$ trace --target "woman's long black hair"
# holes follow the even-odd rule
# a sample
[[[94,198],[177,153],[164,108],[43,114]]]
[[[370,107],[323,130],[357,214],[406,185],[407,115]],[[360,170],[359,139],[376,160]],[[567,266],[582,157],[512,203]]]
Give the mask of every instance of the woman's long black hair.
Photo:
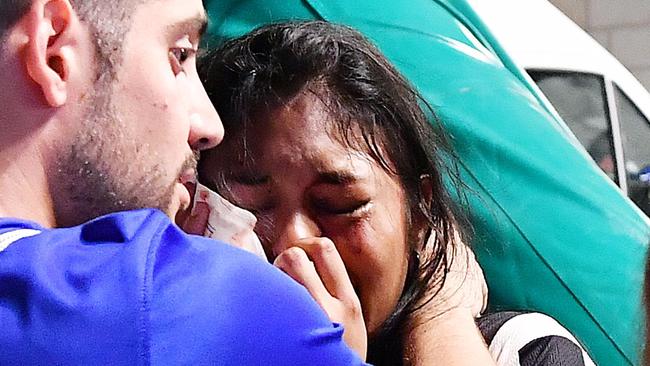
[[[407,196],[410,220],[416,217],[424,218],[428,224],[430,240],[411,240],[408,273],[398,305],[377,334],[369,340],[368,361],[378,365],[401,365],[403,357],[403,335],[405,320],[434,297],[442,286],[450,261],[449,253],[459,232],[459,214],[443,183],[443,175],[458,183],[453,153],[431,107],[380,52],[360,33],[348,27],[320,21],[304,21],[265,25],[209,51],[201,60],[199,71],[209,95],[223,121],[226,135],[241,132],[245,136],[247,127],[255,121],[255,117],[283,105],[305,90],[316,93],[332,114],[336,130],[349,147],[366,151],[387,170],[397,176]],[[430,187],[430,194],[422,190],[424,179]]]

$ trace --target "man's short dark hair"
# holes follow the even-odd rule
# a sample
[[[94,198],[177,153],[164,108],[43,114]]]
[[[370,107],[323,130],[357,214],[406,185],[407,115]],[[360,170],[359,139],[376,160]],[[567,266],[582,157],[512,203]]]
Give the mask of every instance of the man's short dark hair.
[[[92,33],[95,42],[99,65],[98,70],[100,76],[104,74],[108,77],[113,77],[117,66],[121,63],[122,50],[121,46],[131,24],[131,17],[137,5],[146,1],[144,0],[69,0],[80,18],[89,28]],[[32,4],[32,0],[1,0],[0,5],[0,40],[3,40],[8,29],[15,25],[21,17],[25,15]]]
[[[6,31],[14,25],[27,11],[32,1],[30,0],[2,0],[0,3],[0,40],[4,38]]]

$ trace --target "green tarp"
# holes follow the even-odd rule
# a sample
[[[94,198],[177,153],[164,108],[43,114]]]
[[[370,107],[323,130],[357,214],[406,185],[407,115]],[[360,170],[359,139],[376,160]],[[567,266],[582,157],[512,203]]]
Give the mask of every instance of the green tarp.
[[[576,335],[600,365],[638,364],[643,332],[641,297],[644,259],[649,235],[649,222],[597,167],[560,120],[550,113],[522,73],[501,50],[484,27],[463,1],[410,0],[406,1],[362,0],[215,0],[206,2],[211,23],[206,44],[215,45],[224,39],[242,34],[261,24],[290,19],[320,19],[350,25],[368,36],[414,84],[436,110],[451,136],[460,158],[465,181],[474,193],[470,195],[472,218],[475,229],[474,247],[486,274],[490,290],[491,310],[531,309],[552,315]]]

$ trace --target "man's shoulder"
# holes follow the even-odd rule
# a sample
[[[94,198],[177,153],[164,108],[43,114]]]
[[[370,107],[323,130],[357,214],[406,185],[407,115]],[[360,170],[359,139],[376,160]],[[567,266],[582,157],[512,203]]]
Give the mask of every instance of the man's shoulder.
[[[144,261],[158,250],[168,249],[170,245],[208,247],[220,252],[221,246],[217,242],[197,236],[186,234],[179,228],[161,211],[153,209],[143,209],[108,214],[74,227],[49,229],[44,228],[35,223],[15,218],[0,218],[0,235],[4,235],[9,243],[5,249],[6,254],[17,252],[28,255],[31,251],[37,250],[41,253],[56,252],[59,257],[71,252],[76,253],[82,248],[93,254],[91,259],[100,260],[104,253],[112,257],[116,254],[136,256]],[[22,235],[25,231],[39,235]]]
[[[291,293],[306,292],[278,270],[249,253],[221,242],[185,233],[160,211],[151,209],[108,214],[73,228],[46,229],[32,223],[16,219],[0,219],[0,234],[7,238],[7,247],[3,250],[0,264],[15,263],[10,266],[14,271],[20,269],[26,272],[42,273],[45,267],[49,276],[73,276],[78,272],[83,272],[85,278],[93,278],[92,285],[116,286],[124,289],[131,284],[139,284],[138,295],[157,296],[164,294],[170,284],[184,284],[181,289],[202,288],[200,292],[186,294],[186,299],[201,297],[215,289],[222,294],[231,293],[245,294],[254,288],[257,296],[279,291]],[[115,281],[97,279],[113,276]]]
[[[75,227],[65,228],[46,229],[33,222],[16,218],[0,218],[0,234],[21,230],[36,230],[43,234],[29,241],[47,241],[51,244],[58,244],[79,242],[84,244],[103,243],[117,243],[122,244],[133,240],[144,239],[143,235],[152,234],[156,230],[172,224],[168,217],[158,210],[151,209],[118,212],[105,215]]]
[[[162,213],[154,210],[141,210],[108,215],[74,228],[49,230],[16,220],[0,220],[0,233],[21,230],[36,230],[38,234],[17,240],[0,253],[0,288],[11,289],[0,293],[0,319],[6,331],[0,337],[0,346],[13,347],[18,358],[0,356],[0,361],[33,360],[25,357],[37,357],[39,348],[49,355],[59,355],[56,361],[70,363],[65,354],[75,354],[75,360],[91,363],[101,360],[123,360],[119,364],[135,364],[145,359],[154,364],[194,363],[199,364],[262,364],[269,361],[275,364],[299,364],[310,363],[349,364],[358,362],[342,342],[343,329],[332,324],[303,288],[277,269],[251,254],[217,241],[185,234]]]
[[[258,296],[274,291],[302,292],[302,288],[275,268],[251,254],[218,241],[185,233],[160,211],[151,209],[108,214],[73,228],[45,229],[33,223],[16,219],[0,219],[0,235],[6,238],[7,246],[3,252],[2,262],[21,262],[23,270],[39,272],[37,267],[46,266],[51,276],[59,272],[70,278],[77,270],[85,272],[85,277],[106,276],[119,273],[122,278],[130,278],[131,282],[147,286],[147,291],[161,291],[172,282],[179,283],[197,282],[194,286],[206,287],[201,293],[189,294],[195,297],[209,291],[208,287],[218,289],[220,293],[238,292],[249,287],[254,287]],[[116,281],[115,285],[126,286],[125,281]],[[102,283],[94,280],[94,286]]]

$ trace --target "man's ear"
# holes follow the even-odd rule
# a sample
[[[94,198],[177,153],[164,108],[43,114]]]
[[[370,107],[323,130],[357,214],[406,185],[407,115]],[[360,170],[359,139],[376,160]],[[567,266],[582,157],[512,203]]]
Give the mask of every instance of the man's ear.
[[[35,0],[26,17],[25,31],[29,38],[24,54],[24,62],[28,73],[31,78],[40,88],[47,103],[52,107],[59,107],[66,103],[68,96],[68,84],[72,50],[70,46],[78,42],[75,38],[74,30],[71,26],[74,14],[72,7],[69,0]]]

